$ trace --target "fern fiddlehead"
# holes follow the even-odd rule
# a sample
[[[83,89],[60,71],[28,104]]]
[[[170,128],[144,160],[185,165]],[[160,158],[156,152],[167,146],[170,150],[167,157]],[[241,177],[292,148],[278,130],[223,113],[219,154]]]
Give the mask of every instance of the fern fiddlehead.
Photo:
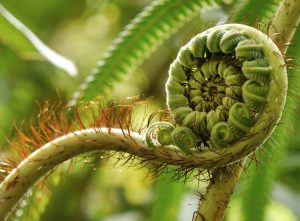
[[[175,60],[170,66],[169,75],[166,85],[167,105],[172,117],[175,127],[170,134],[169,144],[177,147],[187,154],[192,154],[199,152],[204,156],[210,155],[211,165],[220,165],[214,152],[223,155],[223,165],[243,158],[260,146],[271,134],[279,120],[284,106],[287,92],[287,80],[286,71],[283,59],[279,50],[273,42],[263,33],[248,26],[236,24],[226,24],[209,29],[195,36],[191,41],[181,48]],[[151,137],[151,127],[146,133],[146,137]],[[162,144],[152,136],[155,142]],[[157,128],[161,123],[156,123]]]
[[[3,220],[26,191],[43,175],[60,163],[81,153],[99,150],[112,150],[126,152],[136,155],[148,160],[154,160],[189,168],[201,167],[206,168],[222,166],[240,159],[253,151],[263,143],[272,132],[280,117],[284,105],[287,85],[285,64],[279,51],[267,37],[255,29],[245,26],[232,24],[213,28],[197,36],[183,48],[171,68],[175,74],[169,77],[168,91],[172,92],[168,98],[168,106],[173,117],[173,124],[166,122],[162,126],[161,122],[151,126],[148,130],[145,137],[137,133],[109,128],[94,128],[73,132],[47,143],[29,156],[6,176],[0,186],[0,219]],[[231,182],[215,180],[218,186],[213,188],[219,190],[231,190],[237,180]],[[285,19],[276,19],[279,24],[274,25],[276,32],[282,33],[286,30]],[[283,38],[283,43],[289,42],[296,23],[290,22],[288,38]],[[290,16],[292,20],[299,14],[296,7],[292,7],[294,16]],[[215,204],[203,203],[211,208],[220,206]],[[222,216],[208,211],[215,219]],[[214,190],[206,198],[212,198],[216,196]],[[178,147],[187,154],[183,156],[177,148]],[[288,14],[284,9],[280,18]],[[295,0],[290,6],[300,5]],[[233,178],[222,174],[223,178]],[[275,39],[277,44],[282,39]],[[223,187],[226,183],[230,187]],[[226,191],[230,195],[233,191]],[[205,216],[205,220],[212,220]]]
[[[194,221],[215,220],[221,220],[223,216],[231,195],[240,175],[244,157],[253,152],[264,143],[272,133],[280,119],[285,103],[287,91],[287,75],[285,65],[280,51],[268,37],[259,31],[248,26],[236,24],[228,24],[212,28],[196,36],[186,45],[181,48],[169,71],[169,77],[166,85],[167,105],[172,117],[175,127],[170,138],[170,144],[180,149],[188,156],[199,155],[198,160],[203,162],[203,167],[213,169],[212,179],[206,190],[205,199],[200,202]],[[227,176],[223,166],[230,164],[231,172]],[[190,133],[181,133],[188,130]],[[149,129],[145,134],[151,133]],[[181,132],[177,137],[177,131]]]

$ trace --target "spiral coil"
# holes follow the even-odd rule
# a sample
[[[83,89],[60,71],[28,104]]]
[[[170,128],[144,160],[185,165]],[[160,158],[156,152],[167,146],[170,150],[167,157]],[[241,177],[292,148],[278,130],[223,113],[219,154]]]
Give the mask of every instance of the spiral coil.
[[[186,45],[181,48],[176,59],[170,66],[169,77],[166,84],[167,104],[169,110],[174,121],[175,128],[171,133],[170,144],[175,145],[187,154],[193,149],[203,150],[202,146],[214,151],[223,149],[238,143],[243,137],[252,136],[258,128],[257,124],[265,117],[264,111],[272,105],[268,96],[275,91],[274,78],[281,78],[285,81],[280,83],[284,91],[279,95],[282,100],[276,104],[275,113],[276,117],[272,120],[278,121],[285,101],[286,87],[285,70],[281,71],[271,62],[275,59],[265,47],[267,37],[261,33],[256,34],[254,29],[244,25],[233,24],[218,26],[201,33],[195,37]],[[263,142],[275,127],[269,125],[270,129],[262,140]],[[261,40],[260,36],[265,38]]]

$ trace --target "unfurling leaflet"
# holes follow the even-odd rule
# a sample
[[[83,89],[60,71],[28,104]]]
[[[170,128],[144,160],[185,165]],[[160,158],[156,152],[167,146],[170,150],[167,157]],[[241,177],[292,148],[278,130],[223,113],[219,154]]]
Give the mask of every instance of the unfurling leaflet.
[[[195,151],[202,152],[206,154],[211,151],[223,153],[224,150],[235,153],[246,152],[237,158],[242,158],[256,149],[270,136],[280,118],[285,101],[287,88],[287,78],[283,60],[279,50],[271,40],[263,33],[248,26],[236,24],[226,24],[209,29],[199,34],[179,50],[177,57],[170,66],[168,79],[166,83],[167,105],[173,120],[173,127],[166,134],[171,135],[163,141],[156,140],[156,136],[151,125],[146,134],[146,141],[148,146],[171,145],[178,147],[186,154],[190,154]],[[153,125],[158,128],[160,124],[165,126],[167,122],[158,122]],[[155,138],[149,143],[149,137]],[[252,149],[243,148],[251,145]]]

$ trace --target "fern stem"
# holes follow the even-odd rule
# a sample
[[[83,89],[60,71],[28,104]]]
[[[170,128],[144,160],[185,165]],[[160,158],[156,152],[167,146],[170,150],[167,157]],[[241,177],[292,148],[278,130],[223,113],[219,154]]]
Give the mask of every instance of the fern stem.
[[[283,54],[285,54],[291,41],[298,26],[300,21],[300,1],[298,0],[285,0],[283,1],[282,1],[276,13],[275,17],[271,26],[270,27],[269,34],[273,39],[274,43],[278,46]]]
[[[193,221],[218,221],[223,219],[225,212],[236,185],[238,181],[244,164],[244,160],[240,161],[242,162],[238,162],[226,167],[222,167],[218,168],[213,171],[212,178],[206,190],[205,196],[201,201],[199,205],[198,210],[195,217]]]
[[[186,155],[176,148],[172,146],[166,147],[160,146],[156,148],[148,148],[144,141],[144,135],[126,130],[111,128],[91,128],[73,132],[58,138],[44,145],[30,155],[25,159],[14,169],[13,169],[0,185],[0,221],[5,220],[9,213],[13,210],[15,206],[24,195],[34,184],[38,180],[61,163],[67,160],[84,153],[100,150],[123,152],[128,153],[143,158],[143,161],[156,161],[164,164],[181,166],[187,168],[194,168],[206,166],[209,162],[200,153],[196,154]]]

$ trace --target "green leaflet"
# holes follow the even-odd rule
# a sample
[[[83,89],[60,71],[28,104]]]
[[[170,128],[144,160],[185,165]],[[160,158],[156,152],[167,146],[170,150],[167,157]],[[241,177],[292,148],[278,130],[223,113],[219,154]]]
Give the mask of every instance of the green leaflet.
[[[263,148],[263,152],[257,153],[258,159],[263,163],[257,167],[254,162],[251,168],[251,172],[248,177],[246,177],[245,188],[244,192],[242,196],[242,212],[244,219],[243,221],[263,221],[267,205],[268,205],[271,192],[272,188],[273,181],[275,177],[284,153],[284,148],[280,147],[278,143],[275,143],[280,140],[277,138],[271,137],[269,142]]]
[[[231,19],[230,18],[230,22],[244,22],[248,24],[252,24],[255,23],[260,20],[265,19],[271,19],[274,14],[279,4],[279,0],[263,0],[265,1],[257,0],[241,0],[237,5],[233,11],[233,15]]]
[[[153,204],[151,217],[151,221],[173,221],[177,220],[179,208],[185,191],[183,187],[183,183],[177,182],[172,181],[173,177],[173,173],[166,172],[160,175],[157,180],[154,190],[154,200]]]
[[[114,41],[111,46],[105,54],[102,60],[98,61],[98,66],[90,73],[78,91],[73,94],[73,99],[69,102],[70,106],[74,106],[79,101],[83,102],[88,101],[100,95],[104,95],[111,86],[114,83],[122,77],[122,75],[130,73],[142,63],[163,41],[198,14],[200,12],[200,8],[208,4],[213,4],[214,0],[188,0],[184,1],[180,0],[156,0],[142,11],[136,18],[131,21]]]
[[[285,149],[291,136],[294,125],[297,121],[295,121],[295,109],[299,101],[297,97],[300,93],[299,86],[300,82],[299,73],[291,71],[287,73],[289,80],[288,95],[284,112],[283,112],[281,121],[274,131],[274,133],[266,144],[262,147],[262,151],[259,155],[259,160],[261,162],[258,168],[253,168],[252,172],[247,180],[247,183],[245,189],[245,193],[242,200],[242,209],[244,217],[244,221],[263,221],[266,207],[268,203],[272,187],[273,181],[275,178],[279,167],[285,153]],[[288,54],[294,57],[300,57],[300,46],[296,45],[295,47],[291,47]],[[300,30],[298,27],[295,37],[295,42],[300,42]]]

